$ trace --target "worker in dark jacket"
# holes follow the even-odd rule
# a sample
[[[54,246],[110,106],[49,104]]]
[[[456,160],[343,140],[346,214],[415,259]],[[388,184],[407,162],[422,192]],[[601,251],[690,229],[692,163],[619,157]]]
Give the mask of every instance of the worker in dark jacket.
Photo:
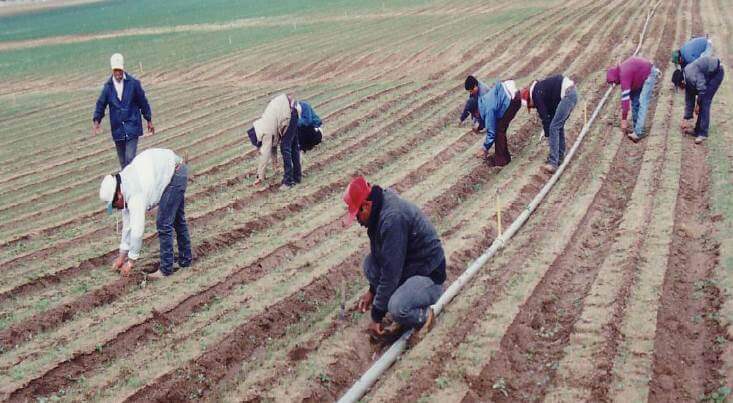
[[[147,122],[147,127],[150,134],[154,134],[155,130],[152,121],[152,112],[144,91],[139,81],[124,71],[124,62],[122,54],[116,53],[110,59],[112,75],[104,85],[97,101],[93,117],[92,135],[97,135],[100,130],[100,123],[105,114],[105,109],[109,106],[110,123],[112,134],[121,168],[125,167],[135,158],[139,136],[143,135],[141,114]]]
[[[464,83],[464,88],[469,94],[469,95],[460,118],[459,127],[470,115],[474,123],[474,130],[478,129],[479,131],[483,129],[483,124],[478,113],[478,98],[482,96],[488,92],[490,88],[482,82],[476,79],[473,75],[468,75]]]
[[[696,138],[694,143],[699,144],[707,139],[710,120],[710,112],[713,98],[717,91],[724,77],[724,70],[719,59],[715,57],[705,56],[699,58],[685,67],[683,78],[675,82],[678,87],[685,89],[685,113],[681,127],[686,133],[693,134]],[[698,117],[693,131],[691,127],[691,120],[695,109],[699,110]]]
[[[322,141],[323,133],[322,121],[315,111],[309,103],[301,100],[295,102],[295,107],[298,113],[298,123],[297,121],[299,145],[301,153],[301,168],[302,170],[303,158],[303,153],[311,150]]]
[[[399,197],[395,192],[367,183],[364,177],[360,176],[351,181],[342,197],[348,208],[348,213],[344,220],[344,226],[351,224],[355,217],[366,230],[370,240],[370,253],[364,258],[363,269],[369,284],[369,289],[362,297],[359,303],[359,309],[364,312],[371,307],[371,324],[368,329],[375,335],[381,336],[385,332],[382,321],[388,311],[402,330],[413,328],[429,330],[433,320],[433,313],[430,306],[438,300],[443,291],[443,284],[446,279],[446,265],[444,251],[434,227],[417,206]]]
[[[565,140],[564,125],[577,103],[577,94],[574,83],[571,79],[562,75],[554,75],[539,81],[535,81],[528,87],[521,90],[522,101],[526,103],[528,110],[535,107],[541,120],[545,136],[549,138],[549,156],[547,162],[542,168],[546,173],[554,173],[562,162],[565,155]]]

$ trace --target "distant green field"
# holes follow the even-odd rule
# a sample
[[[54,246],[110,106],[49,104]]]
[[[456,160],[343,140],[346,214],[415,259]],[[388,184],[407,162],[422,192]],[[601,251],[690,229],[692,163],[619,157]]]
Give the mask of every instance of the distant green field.
[[[47,10],[0,18],[0,42],[42,38],[62,35],[89,34],[126,29],[171,26],[187,24],[225,22],[243,18],[274,17],[290,14],[316,14],[340,12],[345,9],[354,12],[361,12],[380,9],[386,7],[393,8],[397,6],[420,4],[424,1],[390,0],[389,2],[381,1],[346,0],[318,0],[314,1],[292,0],[263,1],[259,0],[128,0],[126,1],[107,1]]]

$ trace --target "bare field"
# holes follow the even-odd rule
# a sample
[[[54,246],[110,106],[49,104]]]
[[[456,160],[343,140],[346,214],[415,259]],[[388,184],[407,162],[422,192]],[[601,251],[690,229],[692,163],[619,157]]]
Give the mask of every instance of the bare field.
[[[391,187],[423,208],[440,232],[448,258],[448,284],[497,237],[495,198],[500,196],[505,226],[520,214],[549,177],[540,171],[548,150],[536,114],[519,111],[508,132],[512,163],[504,168],[489,168],[473,156],[484,138],[456,125],[465,97],[462,80],[470,73],[487,82],[512,77],[521,85],[559,71],[574,78],[581,98],[566,127],[569,146],[583,127],[583,108],[593,110],[607,88],[604,69],[632,54],[651,4],[642,0],[496,1],[489,2],[431,1],[326,6],[298,14],[264,6],[251,15],[188,16],[166,24],[60,31],[51,25],[47,35],[0,31],[0,217],[0,399],[10,401],[336,401],[385,349],[370,344],[364,331],[370,319],[354,309],[367,284],[359,268],[369,242],[362,228],[341,229],[340,218],[345,210],[340,196],[351,177],[362,174],[374,183]],[[732,11],[725,0],[663,0],[651,19],[640,53],[663,71],[647,120],[649,135],[637,145],[620,136],[618,90],[613,93],[561,180],[519,233],[448,306],[427,338],[410,348],[370,391],[363,401],[725,401],[733,384],[733,118],[733,88],[725,81],[715,98],[710,140],[700,147],[679,131],[685,96],[671,89],[670,51],[692,35],[709,33],[726,67],[733,61]],[[103,212],[96,195],[100,178],[118,167],[109,134],[90,137],[90,118],[110,53],[125,52],[129,70],[140,79],[150,99],[158,134],[142,139],[138,148],[165,147],[189,156],[192,175],[186,200],[194,251],[194,266],[164,280],[146,281],[140,272],[124,278],[110,269],[118,241],[114,218]],[[261,192],[252,187],[257,158],[244,132],[274,94],[285,91],[310,102],[325,122],[325,141],[305,158],[303,183],[296,191],[278,192],[278,173]],[[156,267],[158,244],[154,219],[148,214],[141,267]],[[346,300],[346,318],[339,320],[339,303]],[[96,6],[85,5],[78,11],[87,15]]]

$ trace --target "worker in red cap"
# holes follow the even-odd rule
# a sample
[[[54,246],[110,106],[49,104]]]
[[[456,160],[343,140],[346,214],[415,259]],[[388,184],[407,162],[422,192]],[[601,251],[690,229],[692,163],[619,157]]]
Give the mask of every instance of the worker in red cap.
[[[421,330],[415,334],[428,332],[432,324],[434,315],[431,307],[443,293],[443,284],[446,279],[446,266],[445,255],[439,238],[435,229],[423,212],[414,204],[403,199],[391,190],[368,184],[364,177],[360,176],[351,181],[342,197],[348,208],[348,213],[344,220],[344,226],[350,225],[355,218],[367,231],[370,241],[370,252],[363,261],[363,269],[370,288],[360,299],[358,307],[363,313],[371,308],[371,323],[368,330],[375,336],[385,336],[383,321],[388,311],[401,332],[413,328]]]

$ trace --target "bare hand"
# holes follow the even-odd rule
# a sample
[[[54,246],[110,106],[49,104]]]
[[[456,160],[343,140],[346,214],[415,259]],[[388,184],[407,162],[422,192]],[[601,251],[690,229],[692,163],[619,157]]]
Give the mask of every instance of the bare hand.
[[[96,121],[93,121],[92,132],[92,136],[97,135],[99,134],[100,130],[100,123]]]
[[[373,300],[374,295],[371,291],[367,291],[360,299],[358,303],[358,307],[359,311],[363,313],[367,311],[371,307]]]
[[[128,276],[130,273],[133,267],[133,264],[131,260],[127,260],[121,268],[121,274],[124,276]]]
[[[153,124],[152,121],[148,121],[147,124],[147,128],[150,135],[154,135],[155,133],[155,129]]]
[[[383,326],[381,322],[374,322],[372,321],[369,326],[367,330],[374,335],[379,336],[381,336],[385,334]]]
[[[476,158],[486,159],[487,158],[487,154],[488,152],[484,149],[482,148],[474,154]]]

